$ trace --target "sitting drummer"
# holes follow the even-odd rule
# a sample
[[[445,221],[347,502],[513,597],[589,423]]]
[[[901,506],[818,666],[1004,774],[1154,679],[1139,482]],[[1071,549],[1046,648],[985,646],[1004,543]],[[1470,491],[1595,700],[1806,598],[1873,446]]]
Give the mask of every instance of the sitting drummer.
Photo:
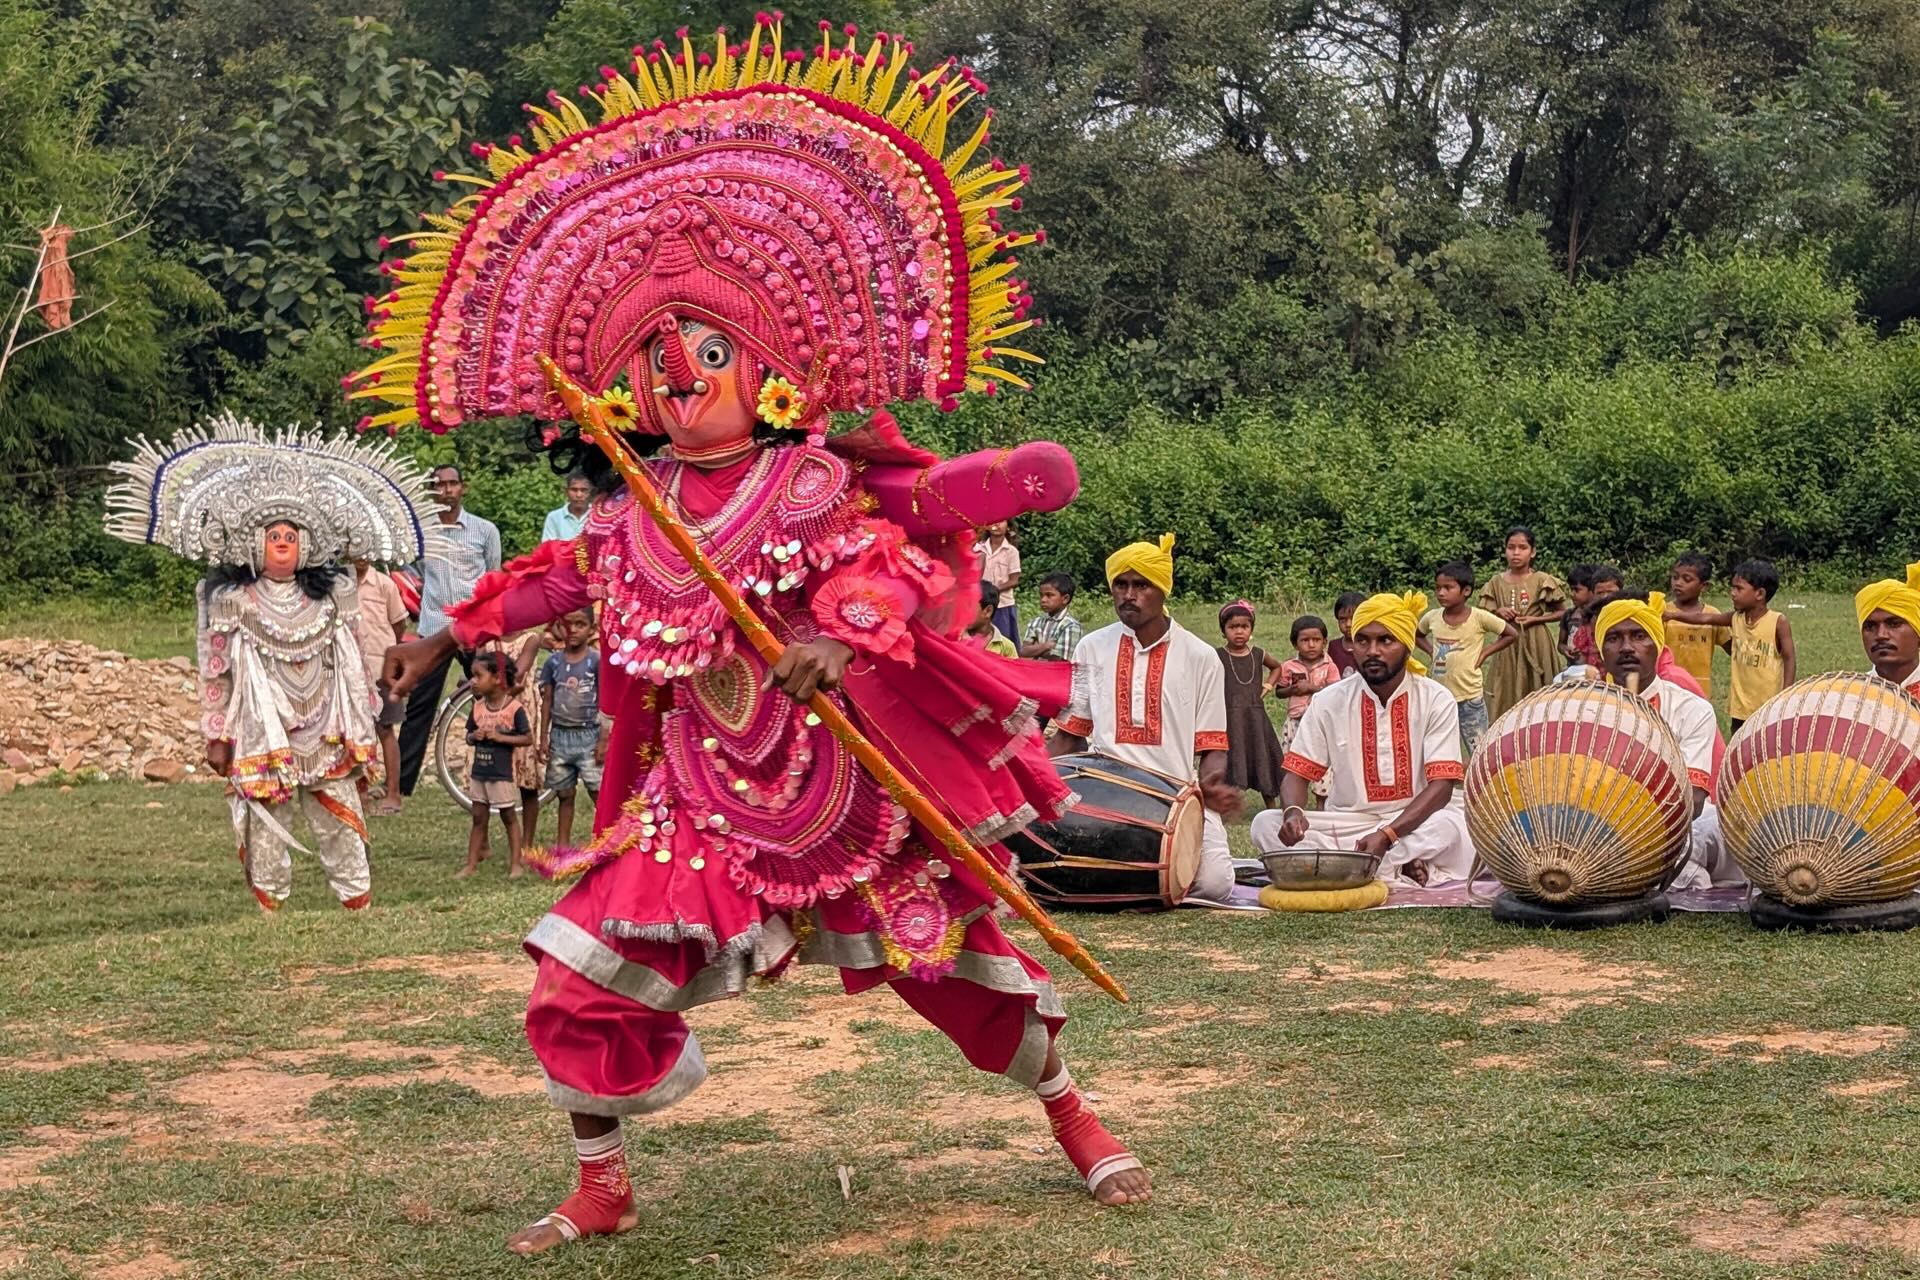
[[[1213,647],[1178,624],[1165,610],[1173,582],[1172,534],[1153,544],[1140,541],[1110,555],[1105,569],[1118,622],[1084,636],[1073,650],[1072,698],[1049,743],[1052,756],[1089,750],[1184,781],[1198,783],[1206,806],[1201,862],[1189,898],[1214,902],[1229,901],[1236,880],[1223,817],[1237,813],[1244,796],[1226,782],[1228,737],[1222,665]]]
[[[1908,565],[1905,582],[1887,578],[1868,585],[1856,594],[1855,604],[1863,645],[1876,674],[1920,699],[1920,562]]]
[[[1252,841],[1263,855],[1288,847],[1352,849],[1381,856],[1377,877],[1390,882],[1424,884],[1467,879],[1474,859],[1457,785],[1464,777],[1455,697],[1445,686],[1429,678],[1413,653],[1418,619],[1426,607],[1426,596],[1380,594],[1369,598],[1354,611],[1352,644],[1359,679],[1347,678],[1316,694],[1296,728],[1283,762],[1282,809],[1263,812],[1253,820]],[[1307,812],[1308,785],[1324,778],[1332,785],[1325,809]]]
[[[1710,798],[1713,764],[1721,742],[1717,717],[1710,702],[1658,674],[1660,658],[1666,647],[1663,596],[1659,593],[1632,593],[1616,596],[1601,609],[1595,621],[1595,642],[1601,653],[1603,671],[1610,682],[1636,691],[1662,717],[1678,741],[1691,786],[1694,819],[1690,857],[1669,888],[1683,890],[1742,885],[1747,879],[1728,853],[1721,834],[1717,810]]]

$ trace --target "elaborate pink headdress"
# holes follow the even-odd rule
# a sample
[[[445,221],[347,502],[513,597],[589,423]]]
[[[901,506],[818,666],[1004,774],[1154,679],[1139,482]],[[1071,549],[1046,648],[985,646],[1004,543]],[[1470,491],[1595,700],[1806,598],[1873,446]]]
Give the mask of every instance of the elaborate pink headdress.
[[[636,393],[651,385],[639,362],[648,339],[663,329],[701,320],[733,333],[753,358],[739,362],[748,404],[777,378],[791,384],[794,425],[822,414],[1026,383],[1004,364],[1039,360],[1003,342],[1031,325],[1013,251],[1044,236],[1003,231],[997,213],[1017,208],[1026,173],[987,155],[988,117],[953,146],[948,124],[986,86],[950,60],[922,74],[908,68],[911,46],[877,35],[863,54],[848,40],[837,48],[827,23],[813,57],[782,49],[781,22],[763,13],[743,46],[718,33],[712,54],[696,54],[682,29],[680,50],[635,47],[631,78],[602,66],[603,81],[580,92],[600,108],[598,124],[557,93],[532,113],[533,151],[516,136],[503,147],[476,146],[492,177],[444,176],[482,188],[410,235],[408,256],[383,266],[399,286],[373,303],[373,346],[388,353],[349,379],[351,396],[394,404],[362,426],[452,428],[471,418],[502,415],[565,416],[535,362],[545,353],[590,391],[603,392],[627,372]],[[651,396],[640,394],[640,426],[657,430]]]

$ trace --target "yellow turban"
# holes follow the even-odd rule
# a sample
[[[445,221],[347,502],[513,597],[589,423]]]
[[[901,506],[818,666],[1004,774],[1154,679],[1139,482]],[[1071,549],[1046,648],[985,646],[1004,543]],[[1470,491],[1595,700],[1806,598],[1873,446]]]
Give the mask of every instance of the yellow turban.
[[[1172,550],[1175,544],[1175,535],[1168,533],[1161,536],[1157,545],[1149,542],[1138,542],[1125,546],[1108,557],[1105,567],[1108,584],[1125,571],[1134,571],[1167,594],[1171,595],[1173,587],[1173,563]]]
[[[1416,645],[1418,622],[1427,607],[1427,598],[1423,593],[1412,592],[1402,595],[1383,593],[1371,596],[1356,608],[1351,622],[1356,636],[1362,628],[1374,623],[1382,625],[1409,650],[1408,667],[1419,674],[1424,674],[1428,668],[1420,661]]]
[[[1638,624],[1652,637],[1658,650],[1667,648],[1664,622],[1665,602],[1664,593],[1650,592],[1645,602],[1626,598],[1617,598],[1606,604],[1599,612],[1594,627],[1594,644],[1596,648],[1603,646],[1608,631],[1619,623],[1630,621]]]
[[[1907,566],[1905,583],[1890,578],[1873,582],[1857,593],[1855,600],[1857,620],[1862,626],[1870,614],[1876,610],[1883,610],[1906,621],[1920,631],[1920,561]]]

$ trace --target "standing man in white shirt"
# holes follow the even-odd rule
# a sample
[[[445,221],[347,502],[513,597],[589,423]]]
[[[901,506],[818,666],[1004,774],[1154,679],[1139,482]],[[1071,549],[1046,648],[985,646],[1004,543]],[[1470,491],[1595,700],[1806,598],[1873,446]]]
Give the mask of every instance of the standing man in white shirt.
[[[567,476],[565,484],[566,504],[547,513],[543,526],[542,541],[572,541],[578,537],[589,509],[592,496],[592,482],[583,472],[575,471]]]
[[[1353,850],[1381,856],[1376,875],[1380,880],[1427,884],[1468,878],[1474,857],[1457,786],[1464,778],[1455,695],[1427,675],[1413,654],[1424,594],[1370,596],[1354,613],[1352,645],[1357,671],[1316,694],[1295,731],[1283,762],[1282,809],[1259,813],[1252,823],[1252,842],[1262,854],[1292,847]],[[1327,778],[1331,784],[1326,809],[1307,811],[1309,784]]]
[[[1050,743],[1053,756],[1089,750],[1200,786],[1206,808],[1202,860],[1189,897],[1211,901],[1228,901],[1235,881],[1223,817],[1237,813],[1243,797],[1225,782],[1228,740],[1222,666],[1213,647],[1175,622],[1164,609],[1173,584],[1173,535],[1167,534],[1157,544],[1138,542],[1112,554],[1105,565],[1118,622],[1084,636],[1073,651],[1072,699]]]
[[[449,464],[433,469],[433,487],[444,506],[439,516],[443,553],[422,561],[422,585],[418,637],[427,638],[449,627],[446,609],[470,597],[476,583],[486,573],[500,569],[502,558],[499,530],[492,523],[463,509],[464,481],[459,467]],[[454,658],[452,654],[422,678],[410,693],[400,734],[401,771],[399,785],[401,795],[412,796],[422,766],[445,681]],[[459,656],[464,671],[468,658]]]
[[[1016,589],[1021,579],[1021,559],[1019,550],[1010,539],[1008,522],[1002,521],[985,526],[985,537],[975,545],[975,552],[982,557],[982,580],[998,589],[999,597],[993,617],[994,626],[1001,634],[1018,643],[1021,635],[1018,625]]]

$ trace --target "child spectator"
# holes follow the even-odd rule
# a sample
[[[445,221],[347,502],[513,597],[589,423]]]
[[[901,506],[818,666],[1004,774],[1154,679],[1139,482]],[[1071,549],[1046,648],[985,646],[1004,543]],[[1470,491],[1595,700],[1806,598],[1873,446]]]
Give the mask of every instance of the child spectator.
[[[1509,529],[1504,542],[1507,569],[1491,578],[1481,593],[1479,604],[1518,629],[1520,642],[1496,661],[1486,694],[1489,715],[1494,720],[1527,695],[1553,681],[1560,667],[1550,624],[1557,624],[1565,613],[1565,591],[1556,577],[1535,568],[1536,540],[1531,530],[1523,525]]]
[[[1367,598],[1363,593],[1350,591],[1340,595],[1335,603],[1334,610],[1337,625],[1341,634],[1327,646],[1326,655],[1335,665],[1340,675],[1344,676],[1354,671],[1357,665],[1351,649],[1352,631],[1352,620],[1358,607]]]
[[[1327,652],[1327,628],[1318,616],[1306,615],[1294,620],[1290,632],[1290,640],[1296,650],[1296,657],[1282,663],[1273,688],[1274,695],[1288,697],[1288,717],[1282,740],[1283,750],[1291,741],[1300,719],[1305,713],[1313,695],[1342,678],[1337,665]]]
[[[999,634],[1008,639],[1021,634],[1018,623],[1016,589],[1021,579],[1021,557],[1017,546],[1011,539],[1007,521],[998,521],[983,529],[984,538],[974,547],[980,557],[983,580],[996,588],[994,625]]]
[[[1488,658],[1521,642],[1517,626],[1469,603],[1475,585],[1472,566],[1458,561],[1442,565],[1436,572],[1436,597],[1441,607],[1427,611],[1418,622],[1419,646],[1434,656],[1433,677],[1447,687],[1456,700],[1463,759],[1470,759],[1479,737],[1490,724],[1481,668]]]
[[[1046,661],[1070,662],[1077,644],[1084,633],[1082,623],[1069,612],[1076,588],[1072,576],[1062,571],[1043,577],[1038,595],[1041,613],[1028,624],[1019,656]]]
[[[990,653],[1017,659],[1018,651],[1013,642],[1000,632],[994,621],[999,613],[1000,589],[992,582],[983,577],[980,587],[980,606],[974,622],[968,629],[967,634],[974,644]]]
[[[1710,689],[1712,680],[1712,654],[1715,647],[1731,643],[1731,628],[1673,621],[1666,626],[1666,640],[1677,664],[1693,676],[1703,689]],[[1702,595],[1712,579],[1712,561],[1698,552],[1689,551],[1676,559],[1670,572],[1668,606],[1678,613],[1688,613],[1715,609],[1714,605],[1702,602]]]
[[[1728,628],[1728,638],[1722,645],[1731,653],[1732,676],[1728,706],[1729,726],[1735,733],[1766,700],[1797,680],[1797,658],[1788,618],[1770,607],[1780,581],[1775,566],[1766,560],[1750,559],[1735,567],[1731,582],[1732,612],[1667,610],[1668,619],[1691,625]]]
[[[577,788],[585,786],[591,808],[600,788],[607,741],[601,726],[598,693],[599,656],[591,612],[582,608],[559,619],[563,648],[549,656],[539,673],[538,684],[543,720],[551,727],[544,751],[544,787],[558,795],[557,843],[562,846],[570,844]]]
[[[468,717],[466,739],[472,747],[469,788],[473,812],[467,863],[456,877],[470,877],[489,855],[488,826],[490,812],[498,809],[507,838],[512,866],[518,867],[521,853],[521,839],[517,811],[520,795],[513,777],[512,750],[533,744],[532,729],[523,705],[509,693],[519,674],[512,656],[499,652],[485,652],[474,659],[472,682],[475,699]]]
[[[377,815],[394,815],[401,811],[398,727],[404,719],[406,704],[404,699],[389,699],[379,692],[386,650],[405,637],[410,615],[392,578],[363,559],[355,561],[356,581],[359,610],[354,629],[368,677],[368,686],[379,700],[375,723],[381,753],[383,792],[379,805],[372,811]]]
[[[1594,564],[1578,564],[1568,571],[1566,582],[1570,605],[1560,624],[1560,650],[1562,657],[1572,664],[1587,665],[1587,651],[1591,646],[1591,626],[1592,616],[1588,609],[1592,596],[1591,583]],[[1584,640],[1580,633],[1583,625],[1588,629]]]
[[[1228,738],[1227,783],[1239,790],[1258,790],[1268,808],[1273,808],[1280,793],[1282,749],[1264,700],[1272,685],[1267,672],[1279,673],[1284,664],[1251,643],[1255,628],[1255,610],[1243,599],[1222,608],[1218,620],[1226,645],[1218,650],[1223,666]]]

